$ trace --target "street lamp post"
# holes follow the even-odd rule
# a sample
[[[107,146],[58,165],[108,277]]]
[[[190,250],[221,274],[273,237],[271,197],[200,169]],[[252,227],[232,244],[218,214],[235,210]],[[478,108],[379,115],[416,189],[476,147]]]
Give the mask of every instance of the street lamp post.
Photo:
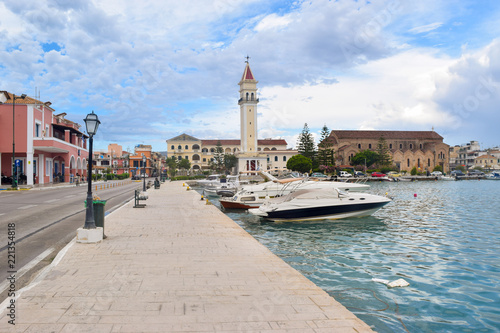
[[[145,172],[146,165],[146,157],[143,153],[142,155],[143,167],[143,190],[145,193],[146,189],[145,181],[146,171]]]
[[[17,167],[15,163],[15,100],[18,99],[25,99],[27,95],[23,93],[20,97],[16,97],[14,93],[13,95],[13,142],[12,167],[12,188],[18,189],[17,188],[18,180]]]
[[[84,119],[86,126],[87,132],[89,136],[89,149],[88,172],[88,187],[87,198],[86,217],[85,222],[84,229],[94,229],[96,228],[93,209],[92,186],[92,171],[93,143],[93,137],[96,133],[99,126],[100,122],[97,115],[92,110],[92,113],[87,115],[88,116]]]

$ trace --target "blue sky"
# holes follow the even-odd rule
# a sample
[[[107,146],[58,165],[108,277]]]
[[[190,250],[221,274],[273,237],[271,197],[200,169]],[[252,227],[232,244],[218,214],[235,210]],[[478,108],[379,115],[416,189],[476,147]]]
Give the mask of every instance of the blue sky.
[[[33,96],[38,90],[42,101],[50,101],[58,114],[66,111],[68,119],[82,123],[86,114],[94,110],[103,121],[95,140],[98,149],[106,148],[108,143],[117,143],[130,150],[137,144],[151,144],[156,151],[168,150],[165,140],[185,132],[201,139],[238,139],[239,135],[238,83],[243,72],[247,54],[258,85],[260,99],[258,125],[260,138],[284,138],[293,148],[305,122],[317,138],[324,124],[333,129],[437,130],[451,146],[477,140],[486,148],[500,145],[500,1],[447,0],[389,1],[316,0],[302,1],[238,0],[141,1],[117,0],[92,1],[88,0],[58,1],[4,0],[0,5],[0,90]]]

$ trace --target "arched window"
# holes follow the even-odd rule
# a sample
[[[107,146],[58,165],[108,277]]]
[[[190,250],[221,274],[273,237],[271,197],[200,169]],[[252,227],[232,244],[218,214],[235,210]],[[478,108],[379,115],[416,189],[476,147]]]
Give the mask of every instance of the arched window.
[[[180,145],[178,145],[178,149],[181,150],[182,148],[182,146]]]
[[[286,161],[286,156],[283,156],[283,161]]]
[[[175,146],[173,144],[171,147],[172,150],[175,150]]]
[[[399,147],[401,150],[403,147],[403,145],[401,143]]]
[[[214,147],[213,149],[212,147],[210,150],[211,153],[214,153],[215,151]]]
[[[249,94],[247,91],[246,96],[246,101],[250,100],[249,99]]]
[[[421,148],[419,149],[422,149],[423,145],[421,143],[419,147]]]
[[[188,145],[185,145],[185,149],[188,150],[189,149]]]
[[[202,151],[204,153],[208,153],[208,149],[207,148],[203,148]]]
[[[410,167],[410,159],[407,159],[407,166]]]
[[[254,98],[254,93],[251,93],[251,99],[253,102]]]
[[[409,145],[410,149],[413,149],[413,144],[411,144]]]
[[[278,150],[274,147],[270,150],[274,151]]]
[[[199,161],[200,160],[200,156],[198,154],[194,154],[192,157],[192,160],[195,161]]]
[[[358,144],[358,149],[361,149],[361,144]]]
[[[389,148],[392,149],[393,148],[391,143],[390,145],[389,143]]]
[[[200,147],[198,144],[194,144],[192,147],[193,150],[197,150],[201,148]]]
[[[431,161],[429,157],[428,159],[428,167],[432,166],[431,165]]]
[[[274,161],[277,162],[278,160],[278,156],[275,156]]]
[[[370,145],[369,143],[369,149],[373,148],[372,147],[371,143]]]

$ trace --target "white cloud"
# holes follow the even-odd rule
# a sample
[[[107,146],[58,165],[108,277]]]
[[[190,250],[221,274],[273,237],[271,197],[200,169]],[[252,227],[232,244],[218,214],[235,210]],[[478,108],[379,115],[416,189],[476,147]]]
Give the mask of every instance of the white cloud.
[[[443,23],[441,22],[436,22],[430,24],[413,28],[408,31],[412,33],[418,34],[431,31],[437,29],[443,25]]]

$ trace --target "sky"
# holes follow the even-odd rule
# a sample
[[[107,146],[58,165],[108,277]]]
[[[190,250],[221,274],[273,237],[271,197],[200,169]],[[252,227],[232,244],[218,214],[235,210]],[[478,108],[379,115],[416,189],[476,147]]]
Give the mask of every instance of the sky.
[[[258,138],[283,138],[293,148],[306,123],[317,141],[325,124],[330,130],[435,130],[450,145],[461,145],[476,139],[484,149],[500,145],[500,2],[496,0],[389,0],[385,1],[321,0],[298,1],[272,0],[142,0],[71,0],[3,0],[0,4],[0,89],[19,95],[24,94],[51,102],[56,114],[66,112],[66,118],[84,125],[83,118],[92,111],[98,114],[101,124],[94,140],[95,149],[105,149],[109,143],[117,143],[130,152],[137,144],[151,144],[154,151],[167,151],[166,140],[183,133],[202,139],[239,139],[239,82],[243,73],[247,55],[254,76],[258,81]]]

